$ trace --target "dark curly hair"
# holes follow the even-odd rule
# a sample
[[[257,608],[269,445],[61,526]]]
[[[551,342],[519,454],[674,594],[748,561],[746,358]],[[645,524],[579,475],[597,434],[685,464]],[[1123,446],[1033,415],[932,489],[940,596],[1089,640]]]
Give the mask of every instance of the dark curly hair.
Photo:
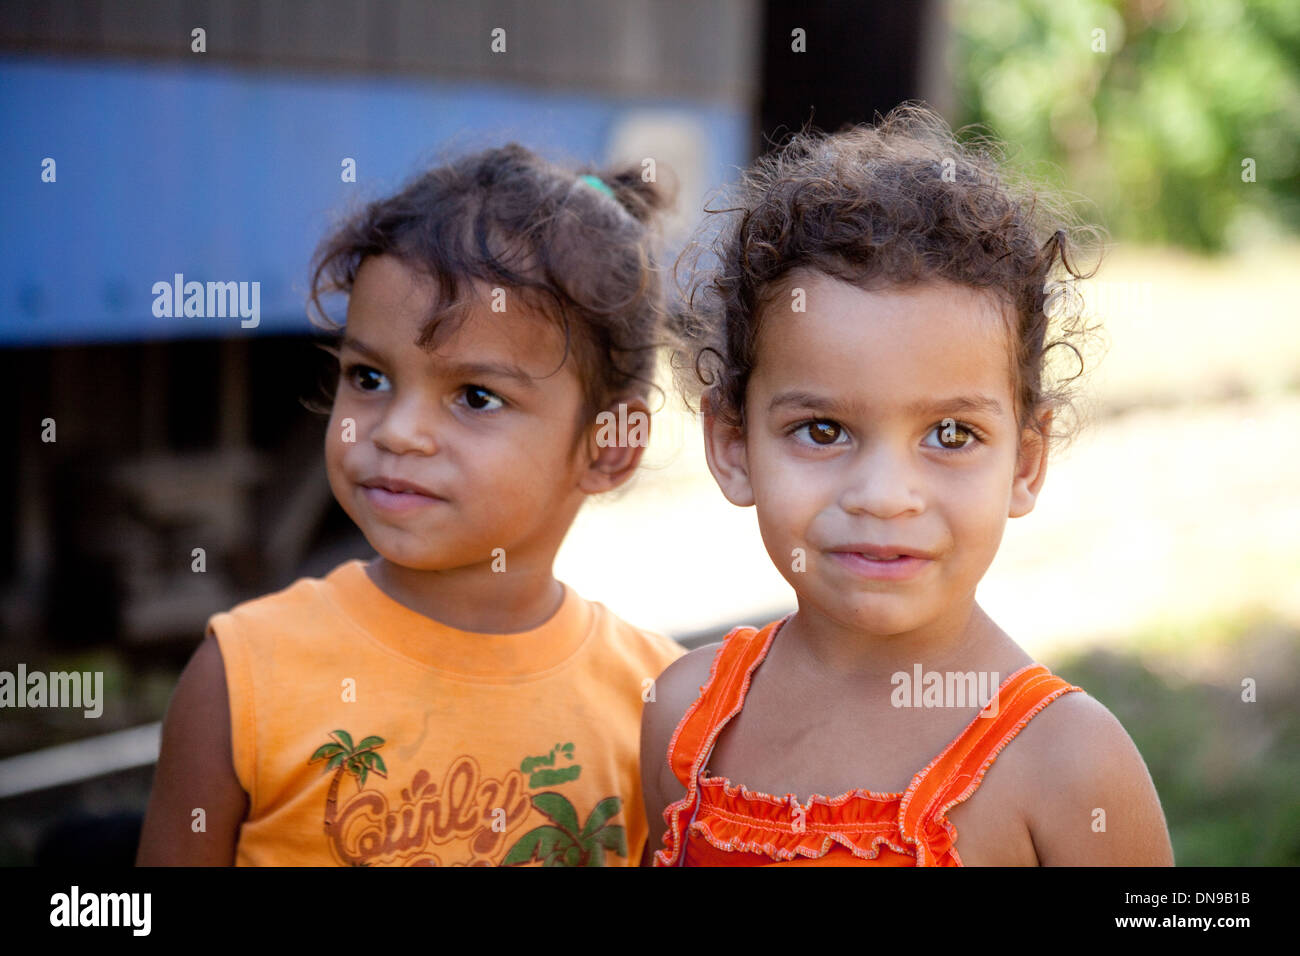
[[[689,408],[704,398],[720,421],[744,429],[746,388],[754,366],[763,311],[781,291],[782,281],[795,269],[813,270],[869,290],[941,279],[989,291],[1009,307],[1013,317],[1015,414],[1022,427],[1037,429],[1052,444],[1069,439],[1080,421],[1073,388],[1083,371],[1086,340],[1098,329],[1088,325],[1074,280],[1092,277],[1076,270],[1071,230],[1101,241],[1102,229],[1076,225],[1065,200],[1011,173],[998,141],[978,135],[961,144],[938,113],[913,101],[897,107],[873,126],[856,126],[834,134],[800,131],[779,149],[759,159],[735,187],[725,208],[704,210],[726,218],[710,241],[696,240],[677,262],[694,265],[692,281],[672,322],[674,376]],[[1049,353],[1058,348],[1074,356],[1074,375],[1049,376]],[[1050,434],[1042,429],[1038,417],[1048,408],[1056,412]],[[1066,278],[1052,281],[1059,261]]]
[[[425,171],[392,196],[374,201],[348,216],[320,243],[314,256],[308,304],[313,323],[338,336],[343,327],[327,316],[320,297],[331,292],[350,293],[364,259],[386,253],[434,281],[436,301],[415,345],[429,349],[463,322],[469,282],[478,279],[492,287],[505,287],[564,331],[565,349],[561,367],[573,348],[584,392],[573,448],[577,447],[588,424],[617,396],[648,396],[663,333],[663,294],[656,258],[658,238],[655,215],[670,204],[671,196],[656,183],[644,181],[640,165],[604,171],[565,169],[514,143],[461,157]],[[337,344],[325,348],[337,356]]]

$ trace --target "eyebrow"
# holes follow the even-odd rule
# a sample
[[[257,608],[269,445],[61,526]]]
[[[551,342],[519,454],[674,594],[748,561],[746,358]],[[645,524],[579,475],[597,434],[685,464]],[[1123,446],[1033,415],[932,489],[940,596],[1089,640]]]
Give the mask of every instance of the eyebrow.
[[[903,409],[905,414],[916,416],[937,415],[943,412],[980,413],[996,416],[1002,415],[1003,405],[995,399],[981,395],[956,396],[935,400],[926,399],[911,403]],[[773,397],[768,407],[769,414],[783,408],[803,408],[835,414],[841,414],[854,409],[852,405],[805,390],[788,390]]]
[[[537,388],[534,377],[517,365],[504,362],[481,362],[471,361],[444,363],[442,367],[447,375],[454,377],[470,377],[493,376],[511,379],[526,387]],[[387,357],[380,351],[351,336],[344,336],[339,350],[350,349],[379,364],[387,364]]]

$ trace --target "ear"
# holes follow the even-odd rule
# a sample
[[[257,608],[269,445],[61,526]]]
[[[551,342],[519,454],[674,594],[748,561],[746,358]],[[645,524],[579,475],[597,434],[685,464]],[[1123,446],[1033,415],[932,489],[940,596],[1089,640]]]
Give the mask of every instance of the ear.
[[[1012,489],[1009,517],[1021,517],[1032,511],[1046,475],[1048,454],[1046,441],[1044,437],[1049,431],[1053,416],[1053,411],[1048,411],[1038,418],[1039,425],[1037,429],[1031,427],[1023,430]]]
[[[598,414],[595,426],[590,429],[587,441],[587,465],[580,477],[579,488],[589,494],[606,492],[621,486],[635,473],[649,440],[651,416],[645,401],[638,397],[628,397],[617,402]]]
[[[743,429],[721,422],[717,417],[710,397],[706,394],[701,403],[705,452],[708,466],[725,497],[735,505],[745,507],[753,505],[755,500],[748,473],[747,454]]]

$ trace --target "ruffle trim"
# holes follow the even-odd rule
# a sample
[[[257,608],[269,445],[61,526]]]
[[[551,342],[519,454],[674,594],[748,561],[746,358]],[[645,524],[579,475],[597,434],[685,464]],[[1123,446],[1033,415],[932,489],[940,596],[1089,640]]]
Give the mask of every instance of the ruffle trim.
[[[708,808],[707,815],[682,827],[684,838],[695,832],[718,850],[762,853],[774,861],[823,857],[837,844],[859,859],[877,859],[882,844],[899,854],[915,858],[917,866],[960,865],[954,849],[957,830],[946,818],[932,817],[916,837],[910,837],[901,830],[901,794],[886,794],[857,789],[831,799],[815,794],[803,805],[790,793],[784,799],[740,786],[732,786],[726,778],[701,778],[699,785],[701,803]],[[660,865],[672,865],[686,848],[677,845],[672,853],[660,857]],[[689,808],[687,801],[679,801],[678,813]]]
[[[797,857],[818,858],[826,855],[834,844],[842,846],[858,858],[875,859],[879,854],[879,847],[882,843],[900,855],[915,856],[914,851],[900,846],[889,834],[864,834],[852,835],[836,832],[822,834],[811,831],[799,835],[801,839],[790,841],[787,834],[781,845],[768,841],[769,831],[735,824],[717,817],[712,818],[692,824],[688,832],[698,834],[711,845],[721,850],[762,853],[774,861],[790,860]]]

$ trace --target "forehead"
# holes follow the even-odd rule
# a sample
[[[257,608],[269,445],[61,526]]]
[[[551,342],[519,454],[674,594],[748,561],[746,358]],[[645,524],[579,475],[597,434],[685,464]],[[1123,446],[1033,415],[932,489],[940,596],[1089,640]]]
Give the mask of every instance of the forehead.
[[[791,275],[764,311],[751,384],[763,389],[800,388],[857,400],[873,408],[910,405],[924,399],[957,394],[984,394],[998,399],[1006,410],[1011,408],[1011,359],[1008,318],[989,293],[944,281],[869,291],[820,273],[801,271]],[[793,311],[796,290],[803,290],[806,312]]]
[[[494,290],[476,280],[462,283],[463,302],[455,311],[447,332],[440,330],[431,349],[416,349],[415,344],[438,305],[438,287],[432,280],[411,269],[394,256],[367,257],[357,272],[348,306],[345,338],[359,340],[370,346],[398,354],[407,360],[434,363],[447,359],[465,360],[469,357],[507,359],[540,379],[555,371],[565,351],[563,332],[553,321],[527,305],[513,289],[504,289],[496,300],[504,304],[504,311],[493,311]],[[573,364],[571,353],[565,365]]]

